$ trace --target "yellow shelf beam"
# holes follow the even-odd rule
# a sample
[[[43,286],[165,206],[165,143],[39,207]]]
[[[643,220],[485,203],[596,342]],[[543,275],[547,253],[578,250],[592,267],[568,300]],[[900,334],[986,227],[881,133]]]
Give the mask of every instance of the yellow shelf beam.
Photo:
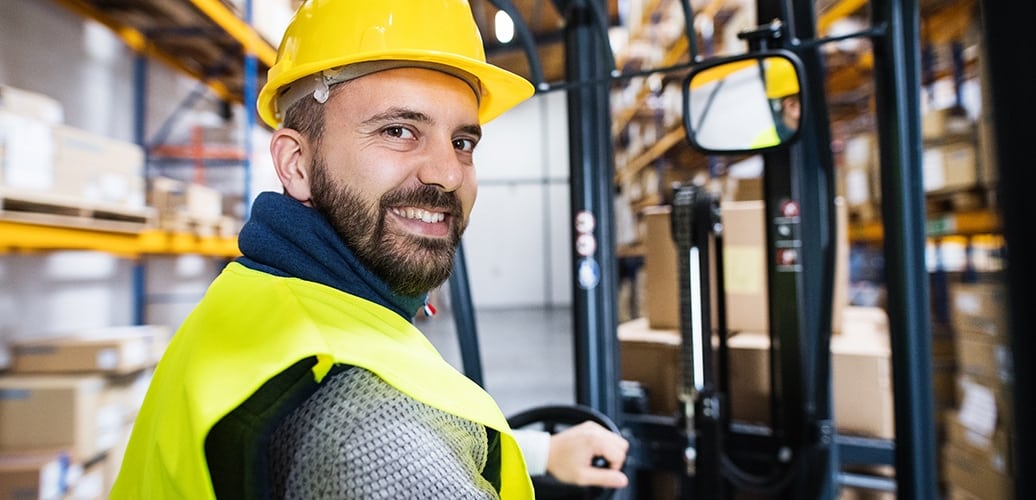
[[[256,55],[258,59],[268,66],[272,66],[276,58],[276,50],[268,43],[247,23],[231,11],[219,0],[191,0],[192,4],[205,14],[241,44],[247,52]]]
[[[188,254],[232,258],[239,255],[236,237],[205,237],[184,233],[173,233],[152,229],[134,232],[108,231],[93,229],[56,226],[14,221],[0,220],[0,252],[23,251],[87,250],[103,252],[126,258],[135,258],[149,254]]]
[[[103,231],[65,227],[40,225],[29,223],[6,221],[0,221],[0,250],[50,251],[63,249],[76,250],[93,250],[106,252],[125,257],[136,257],[141,253],[137,234],[111,231]]]
[[[222,81],[211,78],[198,66],[196,61],[186,61],[178,55],[162,49],[150,41],[145,33],[116,19],[94,4],[93,0],[57,0],[59,4],[81,17],[94,20],[108,28],[132,50],[159,61],[174,69],[206,84],[221,99],[229,101],[240,101],[242,96],[237,95]],[[241,44],[245,51],[256,55],[258,59],[268,66],[272,65],[276,57],[276,50],[259,35],[256,31],[217,0],[190,0],[194,6]]]
[[[926,236],[934,238],[959,235],[968,236],[987,234],[994,234],[1001,231],[1000,218],[996,212],[988,210],[964,212],[930,216],[926,222]],[[883,241],[883,225],[879,222],[870,222],[862,224],[855,224],[850,227],[849,236],[850,240],[856,242],[870,242],[875,243]]]

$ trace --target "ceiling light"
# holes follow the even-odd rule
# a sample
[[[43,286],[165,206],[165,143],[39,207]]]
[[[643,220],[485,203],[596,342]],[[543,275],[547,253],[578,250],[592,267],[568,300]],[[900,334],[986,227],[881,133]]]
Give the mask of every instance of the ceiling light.
[[[501,10],[496,12],[495,19],[495,34],[498,41],[503,44],[509,43],[513,39],[514,33],[514,25],[513,21],[507,13]]]

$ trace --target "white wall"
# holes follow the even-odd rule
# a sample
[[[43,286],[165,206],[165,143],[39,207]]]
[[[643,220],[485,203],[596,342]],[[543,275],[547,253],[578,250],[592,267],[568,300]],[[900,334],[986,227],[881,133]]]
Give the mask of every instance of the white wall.
[[[476,307],[549,306],[571,304],[569,247],[570,229],[568,179],[568,139],[565,97],[563,93],[551,93],[534,97],[485,126],[484,137],[477,150],[476,164],[479,174],[479,194],[464,242],[473,301]]]

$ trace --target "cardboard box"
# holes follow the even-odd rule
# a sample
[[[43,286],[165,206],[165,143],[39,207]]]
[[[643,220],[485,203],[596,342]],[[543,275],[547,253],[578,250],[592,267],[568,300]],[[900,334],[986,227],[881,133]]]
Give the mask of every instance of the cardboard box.
[[[945,419],[946,437],[947,442],[973,453],[985,455],[997,471],[1008,474],[1012,473],[1012,468],[1010,441],[1007,428],[1000,426],[996,427],[993,432],[989,434],[971,429],[962,419],[959,411],[952,411],[947,414]]]
[[[0,499],[59,499],[67,492],[71,473],[72,463],[67,453],[56,451],[49,452],[37,451],[20,453],[0,453]]]
[[[895,435],[895,424],[892,388],[891,355],[888,332],[883,334],[865,335],[838,335],[831,338],[833,397],[836,428],[842,433],[892,439]]]
[[[764,203],[761,201],[727,202],[720,206],[723,226],[724,275],[726,291],[727,321],[728,329],[732,331],[767,331],[769,326],[768,285],[766,266],[767,259],[766,255],[764,215]]]
[[[63,105],[57,100],[47,95],[6,85],[0,85],[0,111],[8,112],[19,115],[53,125],[62,123],[64,119],[64,112]]]
[[[946,500],[984,500],[979,496],[977,496],[959,486],[950,484],[946,488]]]
[[[53,138],[51,132],[51,125],[40,120],[0,110],[0,183],[0,187],[20,193],[45,193],[50,191],[55,183]]]
[[[150,367],[157,363],[169,340],[169,328],[157,325],[114,327],[85,331],[71,335],[42,339],[23,340],[12,343],[13,360],[10,370],[15,373],[85,373],[89,372],[117,374],[126,374]]]
[[[948,485],[955,489],[961,489],[971,494],[973,498],[984,500],[1009,500],[1014,498],[1013,491],[1013,480],[1011,476],[1000,470],[997,464],[991,463],[988,457],[981,453],[976,453],[951,443],[947,443],[942,447],[943,475]]]
[[[769,341],[768,333],[744,332],[731,336],[727,343],[728,347],[730,382],[731,393],[729,397],[730,412],[733,419],[751,423],[768,424],[770,420],[770,388]]]
[[[836,429],[841,433],[883,438],[893,438],[895,430],[890,359],[891,353],[887,331],[881,332],[855,327],[846,327],[844,333],[831,338],[833,398]],[[769,363],[769,338],[766,333],[744,332],[732,336],[728,341],[730,359],[731,413],[734,419],[752,422],[768,422],[770,418],[769,409],[770,380]]]
[[[223,207],[222,194],[214,188],[192,183],[187,186],[186,201],[186,212],[192,216],[204,220],[219,220],[223,213]]]
[[[951,321],[957,332],[967,332],[981,335],[992,340],[1006,341],[1008,332],[1007,293],[1005,286],[1001,283],[953,283],[950,287],[951,309]]]
[[[957,378],[958,420],[971,430],[990,437],[997,428],[1010,426],[1014,421],[1013,398],[1013,386],[1001,383],[999,380],[960,373]]]
[[[109,204],[131,209],[140,209],[145,207],[146,196],[144,176],[144,164],[145,158],[143,148],[134,143],[113,139],[68,126],[58,125],[53,128],[55,182],[52,190],[53,194],[65,195],[93,203]]]
[[[620,343],[621,379],[640,382],[647,392],[650,413],[671,415],[678,410],[679,402],[680,368],[680,336],[679,331],[651,329],[645,317],[620,324],[618,328],[618,336]]]
[[[164,224],[171,224],[183,220],[217,223],[221,220],[224,209],[224,202],[222,194],[217,190],[206,186],[163,177],[151,179],[148,197],[149,205],[156,208]]]
[[[843,334],[831,338],[832,369],[836,426],[839,432],[885,438],[894,437],[894,421],[889,341],[884,312],[867,308],[850,308]],[[619,334],[623,379],[638,381],[648,389],[649,402],[654,412],[668,414],[677,411],[680,381],[680,334],[677,330],[651,329],[645,317],[619,325]],[[728,338],[730,379],[730,411],[735,420],[767,424],[770,420],[769,407],[770,382],[769,361],[769,339],[766,333],[742,332]],[[866,318],[858,324],[848,324],[854,318]]]
[[[645,281],[644,285],[645,295],[642,303],[650,328],[657,329],[679,329],[679,294],[675,243],[673,243],[669,216],[671,208],[667,206],[645,208],[643,214],[645,250],[644,269]]]
[[[926,192],[959,190],[972,187],[979,184],[980,177],[975,146],[970,142],[961,141],[940,146],[926,148],[923,155],[924,187]]]
[[[1011,383],[1013,376],[1011,348],[998,340],[992,340],[983,335],[962,331],[956,337],[956,349],[958,360],[958,368],[960,372],[990,379],[997,379],[1003,383]]]
[[[728,177],[726,182],[725,191],[726,195],[724,199],[731,201],[753,201],[764,199],[763,184],[763,179],[760,177]]]
[[[727,327],[731,332],[751,331],[756,332],[769,331],[764,213],[764,203],[760,201],[722,202],[721,209],[724,231],[724,266],[727,312]],[[679,297],[677,252],[672,238],[669,207],[654,207],[643,212],[646,227],[645,236],[645,310],[651,329],[679,329]],[[836,204],[837,217],[840,222],[836,236],[836,263],[832,309],[832,325],[836,333],[842,324],[841,311],[848,303],[848,218],[846,204],[840,200]],[[716,326],[715,300],[713,300],[713,326]]]
[[[936,140],[943,139],[949,136],[958,136],[965,135],[971,132],[973,125],[970,119],[961,108],[948,108],[932,109],[922,114],[922,122],[921,126],[923,139],[930,140]]]
[[[106,381],[102,376],[14,375],[0,378],[0,452],[10,452],[39,449],[67,449],[75,461],[87,461],[106,451],[117,441],[119,429],[124,425],[122,421],[123,410],[103,403]]]

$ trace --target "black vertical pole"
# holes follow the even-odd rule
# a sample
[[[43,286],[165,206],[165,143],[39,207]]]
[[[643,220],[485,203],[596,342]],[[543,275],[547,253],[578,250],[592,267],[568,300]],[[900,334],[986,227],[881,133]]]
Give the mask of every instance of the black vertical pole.
[[[834,427],[830,338],[833,328],[832,307],[838,215],[835,206],[835,172],[825,86],[826,71],[819,47],[801,47],[796,50],[806,70],[804,77],[808,91],[808,116],[804,116],[801,140],[791,148],[793,194],[800,202],[801,228],[814,228],[801,232],[802,282],[801,300],[805,306],[799,310],[803,320],[800,326],[799,352],[802,358],[801,373],[805,422],[803,442],[808,444],[810,474],[799,477],[788,498],[834,499],[838,494],[837,478],[839,458],[834,442]],[[789,28],[794,39],[816,39],[816,17],[813,0],[793,0]],[[796,369],[786,365],[785,370]]]
[[[476,322],[470,291],[464,251],[462,242],[457,248],[452,272],[449,279],[450,301],[453,316],[460,350],[463,371],[465,375],[479,385],[484,387]]]
[[[1006,277],[1010,338],[1013,360],[1013,393],[1014,413],[1011,443],[1015,492],[1014,498],[1034,498],[1033,455],[1036,445],[1033,430],[1033,365],[1030,358],[1033,351],[1033,313],[1036,309],[1031,291],[1036,275],[1033,257],[1036,251],[1031,235],[1032,216],[1036,211],[1036,197],[1032,197],[1032,188],[1036,182],[1032,160],[1033,151],[1031,122],[1036,113],[1036,100],[1033,95],[1036,82],[1032,65],[1020,62],[1031,56],[1032,35],[1031,24],[1036,12],[1033,2],[1005,2],[1001,0],[982,0],[981,13],[986,50],[979,56],[988,60],[991,110],[985,111],[992,119],[999,176],[998,197],[1008,255]]]
[[[874,26],[886,26],[886,35],[874,39],[874,72],[882,187],[882,213],[884,224],[884,251],[886,262],[889,325],[891,337],[896,435],[895,465],[898,497],[916,499],[937,498],[934,422],[929,305],[929,286],[925,261],[925,222],[919,99],[920,75],[919,7],[916,2],[876,0],[870,3]]]
[[[613,177],[614,173],[608,84],[578,85],[567,92],[568,106],[572,223],[574,349],[576,361],[576,401],[601,411],[618,422],[621,405],[618,394],[616,285],[617,265],[613,228]],[[592,0],[573,0],[559,3],[565,20],[565,40],[567,80],[577,82],[606,78],[612,69],[605,67],[600,55],[611,47],[605,46],[606,40],[593,22]]]

